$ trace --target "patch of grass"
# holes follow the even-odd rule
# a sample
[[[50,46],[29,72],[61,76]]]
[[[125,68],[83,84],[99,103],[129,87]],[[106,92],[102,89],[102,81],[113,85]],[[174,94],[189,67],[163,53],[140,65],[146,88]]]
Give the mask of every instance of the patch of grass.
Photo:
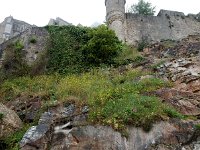
[[[145,60],[147,60],[145,58],[141,56],[138,56],[134,58],[134,62],[136,63],[140,63]]]
[[[167,39],[169,40],[164,40],[163,39],[162,44],[164,47],[164,48],[168,49],[166,48],[172,48],[176,46],[177,44],[177,42],[171,39]]]
[[[30,43],[35,44],[37,41],[36,37],[34,36],[32,36],[29,40]]]
[[[152,65],[151,64],[151,68],[155,70],[157,70],[157,68],[165,63],[166,62],[162,60],[157,63]]]
[[[19,143],[21,140],[26,131],[33,125],[30,124],[25,124],[23,128],[21,130],[17,131],[13,134],[2,140],[6,143],[7,147],[7,149],[12,150],[18,150],[20,149],[19,144]]]
[[[4,116],[4,114],[2,113],[0,113],[0,121],[2,121]]]
[[[133,62],[134,61],[136,57],[140,56],[139,52],[138,52],[137,48],[133,47],[134,46],[129,46],[124,44],[122,50],[121,54],[119,56],[115,58],[115,62],[117,66],[122,65],[126,65]]]
[[[106,101],[103,107],[99,107],[98,105],[94,108],[98,111],[94,111],[90,113],[90,119],[95,122],[102,123],[106,125],[110,125],[115,129],[119,130],[123,130],[124,129],[126,125],[132,125],[142,127],[146,130],[151,127],[151,124],[156,121],[160,119],[160,115],[163,114],[163,104],[158,99],[154,97],[150,97],[142,96],[136,94],[130,93],[128,93],[124,95],[113,95],[112,99]]]
[[[200,124],[196,124],[195,126],[196,130],[199,130],[200,132]]]
[[[14,44],[14,49],[17,51],[21,51],[24,47],[23,43],[22,42],[18,40],[18,42],[17,40]]]
[[[137,49],[140,53],[141,52],[145,49],[144,48],[148,47],[149,43],[147,39],[146,38],[142,38],[142,39],[143,40],[139,41]]]
[[[183,119],[186,117],[175,110],[175,109],[170,107],[166,107],[164,110],[165,113],[171,118],[176,118]]]

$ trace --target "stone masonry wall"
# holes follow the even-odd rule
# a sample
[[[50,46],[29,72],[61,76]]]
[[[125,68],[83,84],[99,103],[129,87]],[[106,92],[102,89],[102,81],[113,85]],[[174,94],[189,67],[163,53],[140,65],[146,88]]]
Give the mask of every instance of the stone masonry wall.
[[[125,18],[126,22],[125,24],[126,42],[130,44],[134,44],[139,41],[145,38],[146,40],[146,37],[149,41],[154,42],[159,41],[163,39],[167,39],[178,40],[188,36],[188,35],[192,35],[200,33],[200,22],[195,19],[194,17],[186,16],[183,14],[184,13],[171,11],[161,10],[158,16],[146,16],[128,13],[125,14]]]
[[[168,39],[175,40],[179,40],[184,38],[188,36],[189,35],[193,35],[200,34],[200,13],[196,15],[192,14],[185,16],[184,13],[180,12],[164,10],[161,10],[157,16],[146,16],[137,14],[129,13],[125,13],[125,6],[126,0],[105,0],[106,12],[106,21],[110,29],[114,30],[118,38],[124,42],[125,42],[131,45],[135,45],[136,44],[144,39],[147,40],[152,43],[162,40],[166,40]]]

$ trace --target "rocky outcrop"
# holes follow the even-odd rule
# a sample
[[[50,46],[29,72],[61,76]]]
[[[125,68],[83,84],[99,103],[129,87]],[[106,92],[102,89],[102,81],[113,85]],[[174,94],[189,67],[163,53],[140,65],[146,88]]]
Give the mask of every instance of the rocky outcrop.
[[[191,150],[199,146],[200,143],[197,142],[197,138],[199,138],[199,132],[195,129],[194,125],[200,122],[185,121],[185,122],[178,120],[172,120],[169,122],[163,122],[157,123],[153,126],[152,130],[148,133],[139,128],[132,127],[128,127],[127,134],[128,132],[128,137],[124,137],[121,133],[114,130],[110,127],[104,126],[95,126],[87,125],[86,119],[87,117],[88,107],[84,107],[81,109],[76,108],[75,105],[70,105],[66,107],[64,106],[57,106],[53,108],[47,112],[43,113],[37,126],[31,127],[25,134],[20,144],[22,150],[37,150],[35,149],[44,150],[48,149],[55,150],[66,150],[64,149],[77,150],[79,149],[84,150],[111,150],[109,149],[118,150],[138,150],[151,149],[154,147],[165,146],[170,145],[172,149],[189,147]]]
[[[9,135],[22,128],[23,126],[22,122],[18,116],[14,111],[9,109],[4,105],[0,103],[0,112],[1,116],[0,121],[0,139],[5,137]]]
[[[199,94],[195,94],[191,92],[176,90],[178,89],[172,89],[169,88],[165,89],[161,89],[157,91],[156,92],[155,94],[161,98],[162,98],[163,101],[175,107],[180,112],[185,115],[194,116],[200,116],[200,96]]]
[[[163,77],[165,77],[174,82],[175,86],[176,89],[181,90],[187,91],[195,93],[200,93],[200,70],[199,57],[193,57],[191,58],[185,58],[168,61],[158,67],[157,67],[159,74]]]
[[[78,116],[76,113],[76,110],[74,105],[71,105],[67,107],[60,105],[53,108],[52,107],[49,111],[42,114],[39,121],[37,126],[34,126],[29,129],[25,134],[23,138],[20,143],[20,146],[22,150],[27,150],[32,149],[30,150],[36,149],[45,150],[52,141],[55,133],[55,137],[58,134],[63,134],[61,133],[67,134],[71,131],[63,128],[70,126],[70,120],[73,119],[75,123],[76,117],[72,118],[73,115]],[[84,108],[83,110],[83,115],[84,113]]]
[[[19,96],[19,97],[12,101],[7,102],[6,106],[16,112],[19,117],[20,117],[23,122],[27,123],[31,123],[39,117],[38,115],[40,114],[42,102],[41,101],[41,97],[37,96],[35,97],[30,95],[26,96],[28,95],[22,96],[23,95]]]

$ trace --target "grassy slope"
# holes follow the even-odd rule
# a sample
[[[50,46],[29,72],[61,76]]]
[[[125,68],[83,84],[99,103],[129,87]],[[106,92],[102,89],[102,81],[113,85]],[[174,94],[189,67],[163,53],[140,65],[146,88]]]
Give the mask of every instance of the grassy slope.
[[[168,115],[166,110],[168,107],[161,103],[159,99],[155,97],[151,97],[143,96],[143,93],[153,91],[162,87],[170,86],[169,84],[159,79],[154,78],[139,80],[138,79],[141,75],[145,75],[146,73],[139,70],[131,70],[122,75],[116,72],[115,70],[111,71],[104,69],[106,70],[94,70],[88,73],[84,73],[80,75],[71,75],[65,76],[53,75],[49,75],[37,76],[32,78],[28,77],[23,77],[5,81],[1,86],[0,93],[1,97],[1,101],[6,101],[14,100],[17,96],[22,95],[28,95],[39,96],[44,97],[43,104],[44,105],[48,104],[49,105],[59,102],[67,101],[72,99],[69,97],[74,97],[74,101],[78,106],[86,105],[90,105],[89,121],[106,125],[112,125],[116,129],[123,129],[127,125],[131,124],[132,125],[145,127],[158,120]]]

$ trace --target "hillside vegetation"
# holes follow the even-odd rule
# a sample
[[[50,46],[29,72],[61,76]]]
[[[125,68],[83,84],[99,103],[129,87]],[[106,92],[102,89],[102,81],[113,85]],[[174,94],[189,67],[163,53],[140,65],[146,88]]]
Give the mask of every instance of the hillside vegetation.
[[[9,74],[9,78],[4,79],[0,87],[0,101],[5,104],[24,97],[40,97],[42,106],[38,112],[38,116],[49,108],[61,103],[73,103],[78,107],[89,106],[88,123],[93,124],[109,125],[128,136],[126,132],[126,126],[129,125],[140,127],[147,131],[151,129],[153,123],[162,120],[166,120],[171,117],[180,118],[185,118],[172,107],[163,103],[159,98],[152,94],[147,94],[163,87],[171,87],[171,83],[155,77],[147,78],[143,76],[155,74],[150,69],[146,70],[130,68],[121,72],[118,67],[128,64],[132,62],[136,65],[141,63],[146,60],[134,49],[123,44],[118,40],[113,31],[109,30],[105,25],[94,29],[82,27],[68,26],[63,27],[51,26],[46,27],[50,34],[50,45],[47,52],[48,61],[42,75],[30,74],[32,67],[25,67],[31,70],[23,70],[24,66],[20,52],[21,48],[16,48],[17,44],[10,47],[13,51],[20,55],[15,61],[10,71],[6,70],[6,65],[14,59],[7,59],[2,70],[2,74]],[[22,135],[21,131],[25,132],[24,128],[31,125],[36,124],[39,118],[36,117],[34,121],[30,123],[26,123],[25,127],[20,131],[9,137],[4,140],[9,147],[18,148],[18,143]],[[11,137],[18,137],[14,139]]]

